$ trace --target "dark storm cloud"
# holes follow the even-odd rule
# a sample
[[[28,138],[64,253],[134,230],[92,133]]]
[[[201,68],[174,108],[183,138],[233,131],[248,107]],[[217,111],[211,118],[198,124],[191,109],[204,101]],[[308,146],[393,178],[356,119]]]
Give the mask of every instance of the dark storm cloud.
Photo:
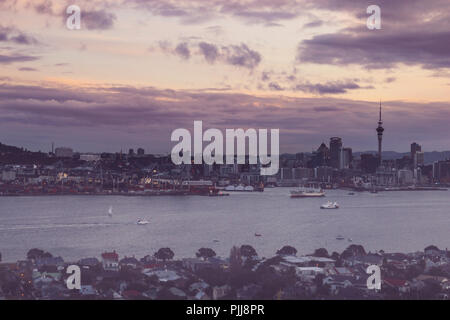
[[[55,134],[71,138],[80,146],[78,138],[84,136],[86,131],[95,130],[95,134],[89,140],[90,145],[96,140],[98,150],[117,148],[112,137],[120,138],[131,132],[130,139],[133,143],[151,143],[152,147],[161,150],[170,150],[170,132],[177,128],[187,128],[191,130],[194,120],[203,120],[205,127],[228,128],[279,128],[281,133],[280,143],[283,149],[289,151],[307,150],[331,136],[342,136],[346,144],[357,149],[368,149],[376,144],[374,127],[378,116],[378,102],[372,102],[325,98],[301,98],[261,97],[244,94],[220,92],[173,90],[161,90],[153,87],[141,88],[124,86],[93,88],[50,87],[7,85],[3,84],[0,88],[0,135],[9,137],[20,131],[24,133],[39,131],[44,135]],[[441,148],[449,142],[444,139],[449,133],[447,120],[450,116],[450,104],[446,102],[437,103],[409,103],[398,101],[387,101],[383,103],[385,109],[384,116],[387,148],[404,150],[401,146],[409,144],[411,139],[420,139],[425,145]],[[29,136],[30,141],[39,142],[37,137]],[[111,142],[112,146],[105,146],[105,139]]]
[[[401,64],[410,65],[417,65],[427,69],[450,68],[450,2],[442,0],[423,1],[413,0],[407,2],[398,0],[382,0],[375,3],[381,7],[381,30],[368,30],[365,25],[368,17],[365,10],[369,4],[376,4],[369,1],[356,2],[347,0],[319,0],[309,5],[316,8],[348,12],[353,15],[362,22],[358,25],[353,25],[334,33],[317,35],[300,43],[298,47],[297,61],[301,63],[308,63],[342,65],[359,65],[371,69],[392,68]]]
[[[333,112],[338,111],[338,108],[334,107],[330,107],[326,106],[322,107],[318,106],[319,107],[315,107],[314,110],[318,112]]]
[[[305,62],[321,64],[346,65],[355,64],[375,69],[384,68],[391,68],[399,64],[414,65],[420,65],[426,68],[432,69],[437,68],[450,68],[450,31],[436,32],[431,32],[425,30],[422,32],[412,32],[408,31],[387,35],[383,33],[364,31],[360,33],[354,32],[345,32],[338,34],[331,34],[319,35],[310,40],[306,40],[301,43],[298,49],[298,54],[297,58],[298,62]]]
[[[35,100],[45,102],[52,101],[56,101],[60,103],[66,102],[70,100],[85,103],[93,103],[97,97],[98,98],[99,94],[92,94],[84,90],[77,93],[76,91],[68,88],[49,88],[34,86],[12,85],[0,84],[0,98],[4,100]]]

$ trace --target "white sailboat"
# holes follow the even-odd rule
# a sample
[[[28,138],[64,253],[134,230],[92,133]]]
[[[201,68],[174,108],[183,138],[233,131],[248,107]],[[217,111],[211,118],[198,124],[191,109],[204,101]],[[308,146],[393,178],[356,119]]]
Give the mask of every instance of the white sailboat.
[[[111,209],[113,209],[111,205],[108,210],[108,216],[111,217],[112,217],[113,213],[113,210]]]

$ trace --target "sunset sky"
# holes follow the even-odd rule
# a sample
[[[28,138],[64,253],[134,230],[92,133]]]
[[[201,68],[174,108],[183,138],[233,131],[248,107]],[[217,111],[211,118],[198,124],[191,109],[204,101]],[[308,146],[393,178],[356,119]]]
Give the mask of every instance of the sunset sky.
[[[377,149],[376,131],[379,100],[383,100],[384,150],[407,151],[412,141],[422,144],[425,151],[450,150],[450,0],[378,0],[374,1],[334,0],[147,0],[42,0],[28,1],[0,0],[0,142],[48,152],[52,143],[85,152],[126,150],[142,146],[148,153],[165,153],[171,150],[170,133],[177,128],[193,129],[193,120],[203,120],[204,128],[279,128],[281,152],[310,151],[332,136],[342,136],[344,145],[358,151]],[[76,3],[81,9],[81,30],[66,29],[66,7]],[[381,7],[381,30],[368,30],[366,7],[374,4]]]

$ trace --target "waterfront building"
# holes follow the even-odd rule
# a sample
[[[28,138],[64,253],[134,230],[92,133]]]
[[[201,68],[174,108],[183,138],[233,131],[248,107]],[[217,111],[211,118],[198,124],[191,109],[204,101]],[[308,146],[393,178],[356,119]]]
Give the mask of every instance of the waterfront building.
[[[55,149],[55,153],[56,157],[61,158],[71,158],[73,155],[73,151],[71,148],[63,147],[59,147]]]
[[[145,150],[142,148],[138,148],[137,150],[137,154],[138,156],[142,156],[145,155]]]
[[[310,168],[294,168],[293,171],[293,178],[297,180],[305,180],[310,179],[314,177],[314,171]]]
[[[315,168],[315,177],[318,181],[323,182],[331,182],[331,180],[333,176],[334,168],[326,166],[321,166],[323,167],[319,167]]]
[[[450,160],[447,160],[443,161],[438,161],[433,164],[433,177],[434,181],[442,183],[450,183]]]
[[[2,181],[14,181],[16,178],[16,172],[14,171],[3,171],[2,174],[1,179],[2,177]]]
[[[398,170],[398,181],[399,185],[410,185],[414,183],[414,176],[413,171],[405,169],[400,169],[402,170]]]
[[[375,173],[377,168],[379,165],[379,159],[381,159],[376,157],[372,154],[361,154],[361,170],[365,173]]]
[[[280,170],[281,174],[280,179],[283,180],[291,180],[293,179],[293,175],[292,168],[281,168]]]
[[[100,161],[101,157],[99,154],[81,154],[80,156],[80,160],[85,161],[91,162]]]

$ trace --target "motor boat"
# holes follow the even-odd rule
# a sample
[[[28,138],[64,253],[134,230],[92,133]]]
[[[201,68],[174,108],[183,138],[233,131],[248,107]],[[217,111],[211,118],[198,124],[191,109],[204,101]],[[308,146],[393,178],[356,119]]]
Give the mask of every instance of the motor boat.
[[[344,240],[345,238],[343,236],[339,235],[336,237],[336,240]]]
[[[337,202],[333,202],[329,201],[328,202],[320,206],[321,209],[338,209],[339,207],[338,203]]]
[[[323,197],[326,195],[325,194],[322,189],[315,189],[313,188],[309,189],[301,188],[297,190],[293,190],[289,193],[291,193],[291,198],[298,198],[317,197]]]
[[[144,219],[139,219],[137,222],[138,225],[146,225],[150,223],[150,222]]]

